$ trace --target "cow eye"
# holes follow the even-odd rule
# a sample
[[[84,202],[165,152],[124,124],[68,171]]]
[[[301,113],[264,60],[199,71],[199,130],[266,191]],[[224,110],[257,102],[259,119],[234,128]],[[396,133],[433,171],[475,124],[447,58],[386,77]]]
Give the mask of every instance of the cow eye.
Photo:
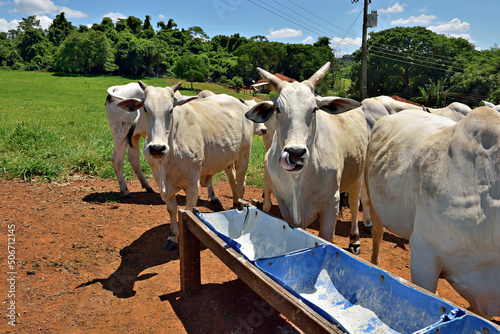
[[[278,113],[276,114],[281,113],[280,109],[278,108],[276,108],[276,113]]]

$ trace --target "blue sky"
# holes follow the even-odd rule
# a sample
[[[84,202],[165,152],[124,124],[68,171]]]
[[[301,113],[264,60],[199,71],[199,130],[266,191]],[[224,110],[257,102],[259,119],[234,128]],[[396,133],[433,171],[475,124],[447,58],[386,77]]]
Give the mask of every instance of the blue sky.
[[[143,20],[147,14],[151,16],[153,27],[160,21],[168,22],[171,17],[180,28],[201,27],[210,38],[216,35],[232,35],[236,33],[249,38],[258,35],[266,36],[270,41],[277,41],[285,43],[313,43],[322,35],[330,38],[332,47],[337,55],[350,54],[361,46],[362,30],[362,1],[353,4],[350,0],[210,0],[206,1],[184,0],[147,0],[143,1],[117,0],[0,0],[0,31],[7,31],[16,27],[21,18],[31,15],[37,15],[43,27],[47,28],[58,13],[64,12],[67,19],[75,26],[100,23],[105,15],[115,19],[135,16]],[[500,43],[500,35],[498,26],[499,0],[472,1],[468,0],[399,0],[372,0],[368,11],[378,10],[378,26],[368,31],[378,31],[398,26],[423,26],[437,33],[465,38],[474,44],[478,50],[489,49]]]

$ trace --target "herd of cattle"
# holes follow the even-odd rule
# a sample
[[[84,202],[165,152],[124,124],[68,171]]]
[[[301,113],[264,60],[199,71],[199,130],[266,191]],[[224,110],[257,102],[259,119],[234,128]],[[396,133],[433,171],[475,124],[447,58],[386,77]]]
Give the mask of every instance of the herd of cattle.
[[[142,82],[110,87],[106,104],[107,114],[114,140],[113,162],[121,192],[130,197],[122,171],[125,154],[128,147],[128,158],[144,189],[153,191],[142,173],[139,162],[139,139],[145,137],[143,153],[151,169],[162,198],[166,202],[171,224],[166,249],[174,249],[178,237],[176,193],[182,189],[186,194],[186,209],[191,210],[196,206],[200,185],[209,187],[209,195],[216,200],[211,183],[213,175],[224,170],[230,182],[235,204],[244,194],[246,172],[254,133],[264,136],[264,143],[267,151],[265,163],[264,210],[269,212],[271,192],[275,196],[284,219],[293,226],[305,228],[318,218],[320,225],[319,236],[332,242],[339,209],[340,193],[348,191],[352,221],[349,249],[354,253],[359,253],[360,247],[357,217],[360,200],[364,204],[364,226],[372,226],[373,245],[372,262],[379,265],[378,258],[384,227],[409,241],[411,249],[411,276],[414,283],[435,293],[439,276],[445,278],[470,304],[472,311],[484,316],[500,316],[500,242],[495,242],[500,236],[500,177],[496,170],[500,163],[500,107],[486,102],[485,106],[472,110],[462,103],[453,103],[443,109],[431,109],[398,101],[386,96],[365,99],[361,103],[351,99],[319,96],[313,92],[330,67],[328,62],[310,78],[302,82],[285,82],[265,70],[256,68],[260,75],[276,88],[279,94],[274,100],[259,103],[239,100],[231,96],[203,91],[197,96],[182,96],[178,91],[180,84],[163,88],[148,86]]]

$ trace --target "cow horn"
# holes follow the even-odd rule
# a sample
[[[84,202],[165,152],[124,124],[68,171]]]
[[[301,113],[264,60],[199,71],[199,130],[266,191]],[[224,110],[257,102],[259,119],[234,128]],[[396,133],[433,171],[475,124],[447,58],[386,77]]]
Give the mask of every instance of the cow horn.
[[[328,62],[324,65],[314,74],[307,80],[305,81],[309,83],[315,88],[324,77],[328,71],[330,66],[330,62]]]
[[[272,85],[276,88],[280,87],[279,86],[283,81],[274,75],[266,71],[259,67],[256,68],[256,69],[260,76],[265,79],[269,81],[271,85]]]
[[[180,82],[177,83],[170,88],[174,91],[172,92],[176,92],[180,87],[182,83]]]
[[[143,91],[145,91],[148,86],[148,84],[147,86],[144,82],[140,81],[138,82]]]

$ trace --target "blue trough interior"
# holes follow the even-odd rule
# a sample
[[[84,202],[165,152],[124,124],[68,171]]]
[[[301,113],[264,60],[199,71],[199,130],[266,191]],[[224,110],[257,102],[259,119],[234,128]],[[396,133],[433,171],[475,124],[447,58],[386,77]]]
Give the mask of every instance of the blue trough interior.
[[[329,321],[340,326],[347,333],[479,333],[500,333],[499,329],[489,322],[475,315],[468,314],[436,296],[424,293],[406,284],[404,280],[385,271],[361,261],[338,247],[300,229],[291,228],[286,222],[271,216],[253,207],[248,207],[241,211],[235,209],[221,212],[196,214],[201,220],[230,246],[244,256],[254,265]]]

